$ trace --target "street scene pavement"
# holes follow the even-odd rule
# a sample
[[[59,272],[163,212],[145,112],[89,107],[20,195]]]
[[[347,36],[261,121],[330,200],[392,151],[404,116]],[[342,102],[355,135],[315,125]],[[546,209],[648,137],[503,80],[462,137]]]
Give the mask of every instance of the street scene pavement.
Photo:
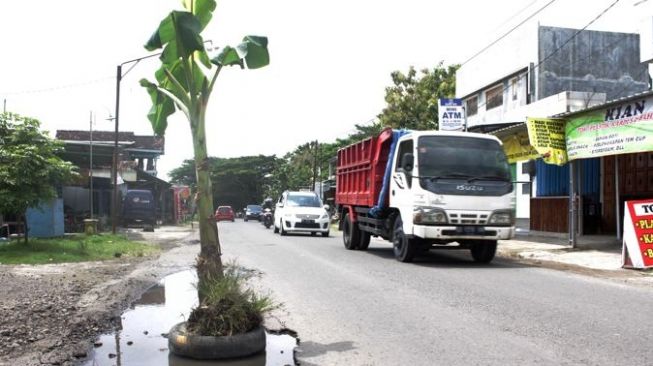
[[[368,251],[348,251],[343,247],[341,233],[333,229],[329,238],[298,234],[281,237],[257,222],[220,222],[219,227],[225,262],[236,260],[239,265],[261,274],[253,285],[284,305],[265,320],[267,328],[297,334],[299,344],[295,351],[296,362],[302,365],[425,365],[586,364],[629,365],[653,358],[653,350],[644,346],[653,340],[645,325],[652,320],[650,312],[643,310],[653,306],[653,277],[649,272],[620,269],[620,247],[599,237],[579,241],[579,249],[568,249],[563,239],[524,235],[500,243],[498,255],[490,265],[475,264],[467,251],[432,251],[408,264],[395,261],[390,243],[373,239]],[[168,274],[192,269],[199,247],[196,227],[159,227],[153,234],[133,230],[127,234],[163,248],[157,258],[117,262],[31,266],[0,265],[0,289],[4,295],[2,304],[0,365],[77,364],[92,356],[93,340],[117,327],[116,319],[142,292]]]

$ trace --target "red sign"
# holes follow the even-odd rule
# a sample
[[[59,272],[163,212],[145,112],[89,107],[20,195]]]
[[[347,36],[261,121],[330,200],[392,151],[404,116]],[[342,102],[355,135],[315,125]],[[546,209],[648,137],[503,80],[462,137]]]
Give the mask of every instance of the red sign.
[[[628,201],[625,203],[624,218],[624,231],[622,256],[624,267],[641,268],[641,269],[653,267],[653,200],[641,200],[639,201]]]

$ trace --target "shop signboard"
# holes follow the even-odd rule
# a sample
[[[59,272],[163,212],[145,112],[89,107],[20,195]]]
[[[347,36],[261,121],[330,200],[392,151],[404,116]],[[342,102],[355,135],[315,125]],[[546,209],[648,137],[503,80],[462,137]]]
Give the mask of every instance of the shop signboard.
[[[623,266],[629,268],[644,269],[653,267],[653,200],[639,200],[637,201],[628,201],[625,203],[624,218],[624,229],[622,255]]]
[[[569,119],[566,125],[566,142],[568,159],[572,160],[638,152],[653,151],[653,96],[640,99],[589,112]]]
[[[464,109],[462,103],[462,99],[441,98],[438,100],[439,122],[439,131],[463,131],[465,126],[465,120]]]
[[[504,151],[510,164],[522,161],[536,159],[540,157],[538,152],[530,143],[528,133],[526,130],[520,130],[515,133],[502,137]]]
[[[528,136],[530,143],[542,158],[545,163],[559,165],[563,165],[567,163],[567,159],[565,135],[565,120],[561,119],[547,118],[536,118],[528,117],[527,122]]]

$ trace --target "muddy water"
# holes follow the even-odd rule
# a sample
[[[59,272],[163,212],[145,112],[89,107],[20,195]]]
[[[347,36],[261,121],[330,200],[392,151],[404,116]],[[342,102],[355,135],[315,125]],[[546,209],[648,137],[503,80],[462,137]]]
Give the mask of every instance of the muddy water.
[[[289,335],[267,334],[266,352],[245,359],[222,361],[199,361],[182,358],[169,354],[167,340],[165,336],[172,326],[185,320],[193,307],[197,305],[197,293],[193,285],[196,281],[195,271],[189,270],[167,276],[157,285],[151,288],[121,316],[121,328],[110,334],[102,335],[96,342],[96,346],[85,366],[124,366],[140,365],[199,366],[205,365],[244,366],[272,366],[295,365],[293,351],[296,346],[296,339]]]

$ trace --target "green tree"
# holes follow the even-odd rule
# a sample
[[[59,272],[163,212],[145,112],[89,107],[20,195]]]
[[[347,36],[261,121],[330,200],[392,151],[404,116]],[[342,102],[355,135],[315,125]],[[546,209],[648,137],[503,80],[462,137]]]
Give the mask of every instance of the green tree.
[[[453,97],[455,92],[455,72],[460,66],[456,65],[444,66],[441,61],[433,70],[424,69],[420,71],[421,77],[417,77],[417,71],[411,66],[407,74],[395,70],[391,75],[394,84],[386,89],[385,99],[388,104],[378,116],[380,125],[396,128],[403,128],[419,130],[430,130],[438,128],[438,98]]]
[[[268,195],[271,187],[274,183],[272,179],[279,160],[276,156],[268,156],[258,155],[224,159],[212,157],[208,159],[210,167],[210,174],[213,191],[214,206],[219,205],[230,205],[238,210],[249,204],[261,203]],[[170,172],[171,182],[188,185],[195,191],[196,187],[195,164],[193,160],[185,160],[181,166]]]
[[[38,120],[9,113],[2,113],[0,117],[0,212],[16,214],[24,224],[24,242],[28,243],[28,230],[25,215],[28,208],[35,207],[56,197],[56,187],[74,178],[76,174],[74,165],[61,159],[57,154],[63,149],[60,143],[48,137],[47,133],[40,130],[40,124]]]

